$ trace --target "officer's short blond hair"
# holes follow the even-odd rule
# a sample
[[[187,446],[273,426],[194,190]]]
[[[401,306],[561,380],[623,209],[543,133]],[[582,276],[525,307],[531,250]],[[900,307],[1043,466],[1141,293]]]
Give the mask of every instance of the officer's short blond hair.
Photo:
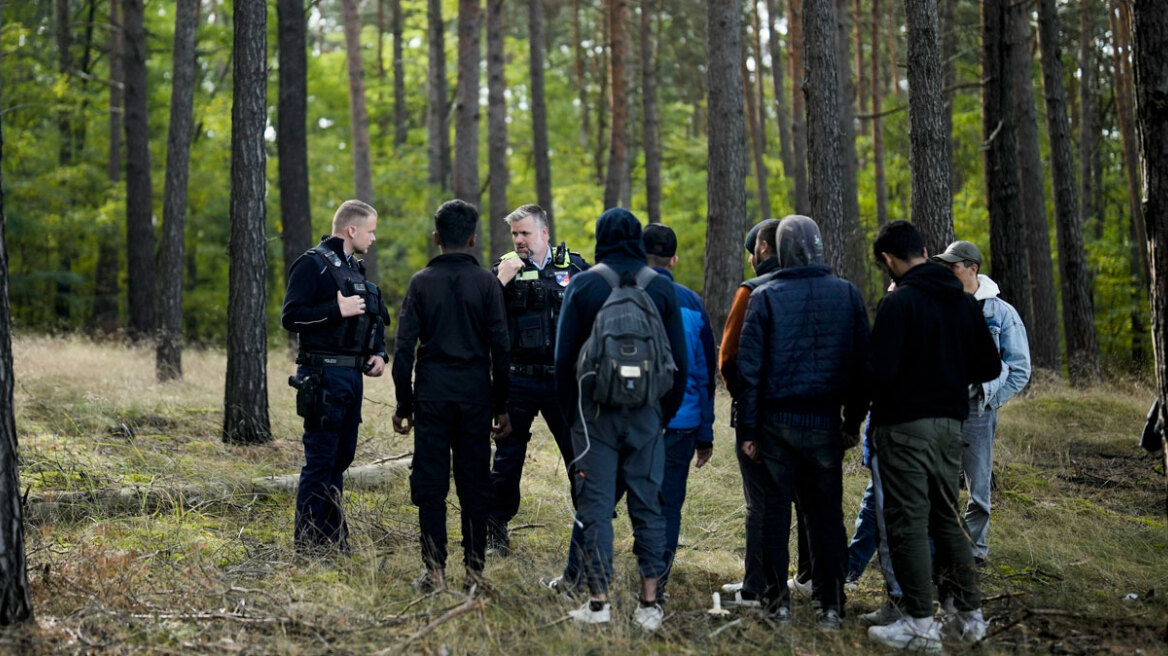
[[[350,225],[361,224],[369,219],[378,217],[377,211],[371,205],[359,200],[347,200],[340,205],[334,215],[332,222],[333,233],[338,234]]]
[[[548,227],[548,222],[546,212],[541,206],[534,204],[526,204],[517,208],[503,219],[506,224],[510,226],[513,222],[531,217],[535,218],[538,224],[542,227]]]

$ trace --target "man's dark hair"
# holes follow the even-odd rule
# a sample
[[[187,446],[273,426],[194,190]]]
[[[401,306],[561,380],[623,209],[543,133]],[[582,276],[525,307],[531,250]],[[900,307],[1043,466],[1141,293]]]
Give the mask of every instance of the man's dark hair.
[[[445,202],[439,207],[434,216],[435,227],[443,246],[451,248],[461,248],[466,246],[474,234],[476,225],[479,219],[479,214],[476,207],[462,200],[456,199]]]
[[[767,245],[771,256],[778,256],[776,237],[778,228],[781,222],[779,221],[764,223],[758,232],[757,240]]]
[[[885,253],[905,261],[924,255],[924,243],[922,237],[912,224],[903,220],[897,220],[887,224],[880,229],[873,244],[873,253],[878,263],[882,261],[880,254]]]

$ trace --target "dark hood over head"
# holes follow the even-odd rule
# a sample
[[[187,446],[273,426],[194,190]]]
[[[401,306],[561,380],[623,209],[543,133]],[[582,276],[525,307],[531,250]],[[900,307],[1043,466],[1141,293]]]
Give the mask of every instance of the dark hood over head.
[[[799,215],[787,215],[779,224],[776,236],[776,245],[778,253],[779,265],[782,269],[824,264],[822,236],[817,225],[810,217]]]
[[[625,208],[610,208],[600,216],[596,224],[596,236],[595,261],[601,262],[610,257],[624,257],[633,259],[643,263],[647,261],[642,239],[642,227],[637,217]]]
[[[908,270],[897,282],[898,288],[905,287],[913,287],[919,289],[940,300],[951,300],[960,299],[965,293],[961,281],[948,269],[942,265],[931,261],[927,261]]]

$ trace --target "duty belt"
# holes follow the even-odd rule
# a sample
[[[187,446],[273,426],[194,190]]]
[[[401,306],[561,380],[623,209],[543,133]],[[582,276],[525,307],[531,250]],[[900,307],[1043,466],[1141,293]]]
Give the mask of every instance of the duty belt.
[[[328,367],[351,368],[359,369],[363,368],[366,358],[361,356],[343,355],[300,354],[296,360],[296,364],[314,367]]]
[[[520,364],[510,364],[509,369],[510,373],[531,376],[546,377],[550,377],[554,376],[554,366],[548,365]]]

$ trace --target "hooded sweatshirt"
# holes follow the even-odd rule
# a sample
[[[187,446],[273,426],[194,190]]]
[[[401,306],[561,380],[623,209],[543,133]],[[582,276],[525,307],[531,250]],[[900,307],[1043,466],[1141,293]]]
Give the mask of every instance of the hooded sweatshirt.
[[[565,295],[557,329],[555,360],[556,393],[561,407],[570,425],[576,420],[577,391],[576,362],[580,349],[589,336],[596,316],[611,291],[609,284],[599,273],[589,270],[572,276]],[[595,262],[609,265],[623,280],[632,278],[647,262],[641,235],[641,225],[632,213],[622,208],[613,208],[604,212],[596,223]],[[672,281],[664,276],[656,276],[646,288],[646,292],[656,305],[666,332],[677,369],[674,374],[672,388],[661,400],[662,426],[667,425],[676,413],[684,397],[688,372],[687,346],[681,309]]]
[[[995,281],[983,274],[978,274],[979,286],[974,297],[981,305],[983,316],[997,347],[1002,365],[1002,370],[996,378],[982,384],[979,389],[985,407],[997,409],[1026,386],[1031,376],[1031,361],[1026,329],[1014,307],[999,297],[1000,290]]]
[[[994,380],[1002,368],[995,345],[974,296],[964,292],[960,281],[945,267],[934,262],[925,262],[908,270],[897,282],[897,290],[885,296],[879,304],[871,335],[869,365],[870,392],[872,396],[871,421],[877,425],[897,424],[924,418],[941,417],[965,421],[969,411],[969,385]]]

